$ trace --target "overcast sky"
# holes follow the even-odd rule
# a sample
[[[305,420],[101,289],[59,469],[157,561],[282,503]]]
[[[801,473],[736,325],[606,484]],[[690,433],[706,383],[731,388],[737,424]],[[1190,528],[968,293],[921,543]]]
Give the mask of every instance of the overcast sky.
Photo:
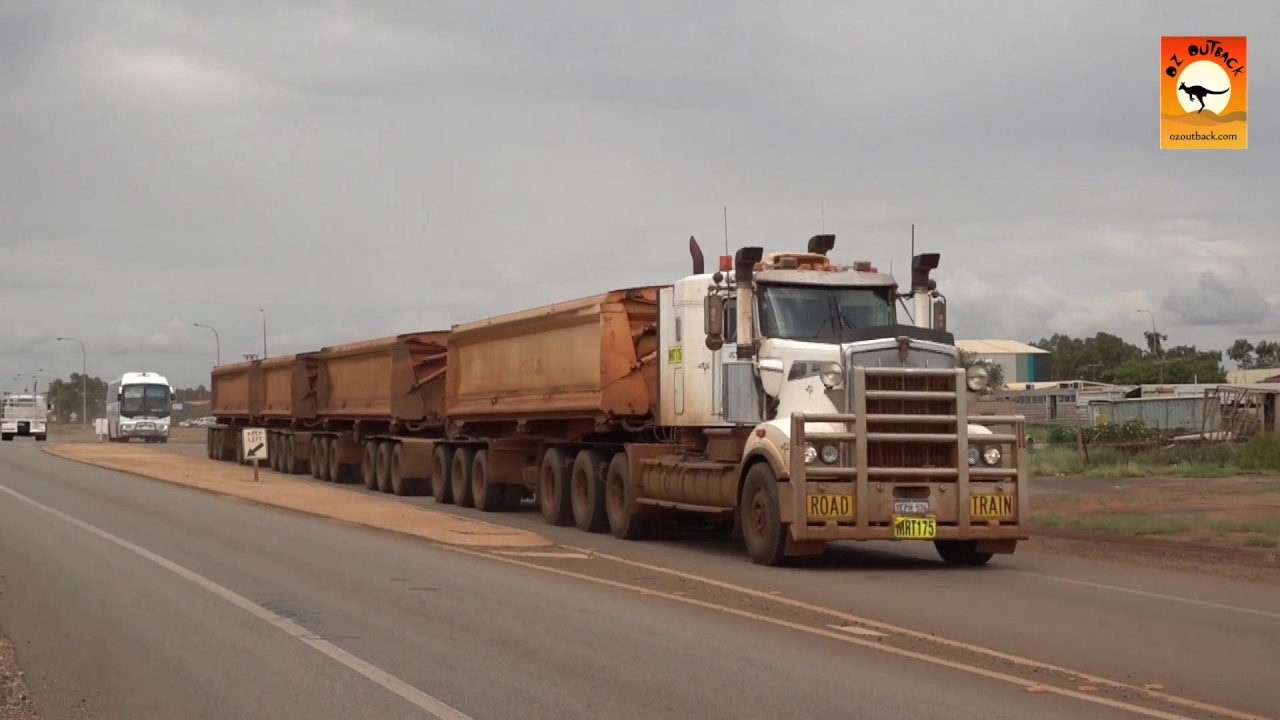
[[[919,250],[943,253],[938,278],[958,337],[1033,340],[1053,333],[1113,332],[1140,343],[1152,309],[1169,343],[1224,347],[1234,336],[1280,339],[1280,225],[1277,221],[1280,5],[1274,2],[727,2],[543,2],[4,0],[0,10],[0,388],[42,368],[44,380],[80,370],[80,349],[59,334],[84,341],[91,375],[150,368],[182,386],[206,382],[215,351],[213,334],[191,323],[217,327],[224,362],[261,349],[264,307],[270,355],[465,321],[619,287],[673,281],[690,270],[686,239],[695,234],[711,258],[724,248],[722,207],[728,205],[730,243],[799,248],[826,223],[840,260],[868,259],[905,277],[913,221]],[[1158,150],[1159,35],[1216,31],[1249,34],[1250,149],[1242,151]]]

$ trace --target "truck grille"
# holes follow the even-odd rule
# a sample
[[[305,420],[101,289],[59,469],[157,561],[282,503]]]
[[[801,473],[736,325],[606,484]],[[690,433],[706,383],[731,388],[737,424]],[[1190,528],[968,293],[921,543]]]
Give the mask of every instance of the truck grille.
[[[868,467],[956,467],[956,448],[946,444],[878,441],[868,442]],[[870,391],[927,392],[955,392],[955,376],[910,377],[867,375],[866,388]],[[944,415],[955,414],[954,401],[921,399],[867,399],[867,415],[882,414],[909,415]],[[941,425],[910,423],[877,422],[871,430],[878,432],[895,433],[948,432],[947,428]]]

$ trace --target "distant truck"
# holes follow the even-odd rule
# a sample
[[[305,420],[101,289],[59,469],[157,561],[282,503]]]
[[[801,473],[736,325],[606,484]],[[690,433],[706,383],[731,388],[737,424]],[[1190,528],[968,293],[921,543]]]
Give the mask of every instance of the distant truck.
[[[110,442],[127,442],[135,438],[140,438],[149,443],[166,443],[170,433],[171,408],[174,400],[174,390],[165,377],[153,372],[142,371],[125,373],[108,383],[105,401],[108,438]]]
[[[930,541],[949,564],[982,564],[1027,538],[1028,500],[1023,417],[980,414],[976,403],[988,380],[984,367],[962,368],[931,273],[939,255],[916,255],[908,293],[865,261],[839,266],[828,258],[835,236],[812,237],[805,252],[764,253],[762,247],[744,247],[706,273],[700,248],[690,239],[694,273],[669,285],[634,287],[453,326],[450,330],[405,335],[214,368],[210,457],[241,459],[240,427],[267,427],[276,469],[406,494],[431,493],[437,502],[495,511],[512,510],[532,496],[547,522],[638,540],[663,518],[681,514],[717,518],[742,541],[754,562],[773,566],[841,540]],[[915,321],[901,322],[898,305],[910,297]]]
[[[47,402],[46,396],[40,393],[32,394],[7,394],[0,402],[0,440],[7,442],[12,441],[15,436],[33,436],[38,443],[46,440],[48,414],[52,408]]]

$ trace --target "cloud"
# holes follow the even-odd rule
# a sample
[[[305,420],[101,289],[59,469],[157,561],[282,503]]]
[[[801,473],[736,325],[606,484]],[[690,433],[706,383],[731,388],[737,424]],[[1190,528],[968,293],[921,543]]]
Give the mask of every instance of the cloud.
[[[1274,311],[1271,303],[1256,290],[1246,285],[1247,279],[1239,276],[1230,278],[1221,276],[1210,269],[1200,273],[1194,286],[1177,287],[1169,291],[1162,303],[1163,307],[1177,314],[1188,325],[1246,325],[1260,323],[1270,318]]]

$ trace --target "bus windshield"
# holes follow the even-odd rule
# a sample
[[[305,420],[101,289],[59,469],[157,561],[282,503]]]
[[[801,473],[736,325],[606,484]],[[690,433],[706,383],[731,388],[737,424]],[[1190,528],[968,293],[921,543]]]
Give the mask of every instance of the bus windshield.
[[[760,323],[763,334],[769,338],[818,342],[838,342],[842,333],[853,329],[891,325],[897,322],[892,286],[847,286],[762,284],[759,291],[761,315]]]
[[[170,410],[169,400],[170,396],[170,389],[167,385],[149,384],[139,384],[124,386],[120,404],[120,415],[126,417],[150,416],[157,417],[168,417]]]

